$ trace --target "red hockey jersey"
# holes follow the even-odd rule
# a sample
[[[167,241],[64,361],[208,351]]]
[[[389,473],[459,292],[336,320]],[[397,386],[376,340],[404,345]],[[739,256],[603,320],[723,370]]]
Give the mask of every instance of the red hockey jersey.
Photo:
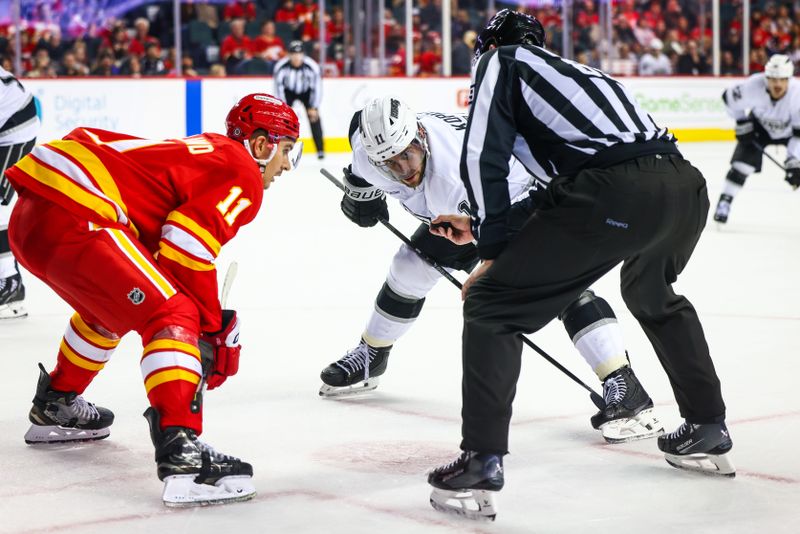
[[[254,219],[262,203],[263,183],[259,167],[242,144],[218,134],[208,133],[182,139],[150,140],[92,128],[77,128],[62,139],[38,146],[6,173],[16,190],[24,195],[26,190],[53,201],[75,214],[101,227],[114,227],[129,230],[154,256],[158,264],[178,287],[195,302],[200,312],[202,331],[220,330],[221,311],[217,293],[217,278],[214,263],[222,245],[234,237],[240,227]],[[102,266],[98,266],[98,274],[102,276]]]

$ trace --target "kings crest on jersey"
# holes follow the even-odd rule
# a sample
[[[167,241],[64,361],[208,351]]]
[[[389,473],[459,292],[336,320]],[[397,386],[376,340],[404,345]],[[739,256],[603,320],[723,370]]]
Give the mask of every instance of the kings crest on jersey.
[[[467,116],[459,114],[447,114],[436,112],[423,112],[416,115],[418,123],[424,131],[428,154],[425,161],[422,179],[419,185],[414,188],[390,179],[376,169],[370,162],[357,129],[351,130],[350,141],[353,154],[352,172],[401,202],[404,208],[421,220],[428,222],[439,215],[460,213],[468,205],[467,192],[461,180],[460,165],[461,151],[467,124]],[[534,180],[519,162],[512,160],[510,165],[509,184],[509,197],[514,199],[526,193],[530,188]]]

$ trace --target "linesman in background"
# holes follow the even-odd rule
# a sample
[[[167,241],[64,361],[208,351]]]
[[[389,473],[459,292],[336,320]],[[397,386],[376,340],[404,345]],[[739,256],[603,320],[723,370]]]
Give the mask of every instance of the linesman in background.
[[[25,289],[14,257],[9,246],[8,233],[8,224],[12,208],[11,204],[15,191],[4,174],[5,170],[11,167],[32,150],[41,125],[38,101],[11,73],[0,67],[0,125],[0,320],[26,317],[27,313],[24,308]]]
[[[657,439],[670,465],[733,477],[735,471],[729,459],[732,443],[725,425],[725,409],[720,386],[698,316],[689,301],[671,288],[688,262],[706,222],[709,205],[705,179],[680,153],[671,134],[654,122],[622,84],[598,70],[563,58],[543,48],[544,30],[536,18],[505,9],[497,13],[477,38],[470,114],[462,152],[461,175],[468,192],[472,218],[453,214],[432,222],[451,222],[445,236],[462,243],[476,238],[481,263],[464,285],[462,456],[428,474],[433,507],[478,518],[495,517],[492,495],[503,487],[503,455],[507,454],[511,408],[520,371],[522,344],[517,333],[539,331],[583,291],[621,262],[621,293],[626,304],[647,335],[671,383],[684,423],[674,432]],[[534,212],[516,235],[509,236],[509,162],[512,155],[542,183]],[[467,494],[476,501],[470,506],[463,506]]]
[[[288,49],[288,56],[278,61],[274,69],[275,95],[290,106],[299,100],[305,108],[310,124],[312,135],[317,151],[318,159],[324,159],[324,143],[319,111],[322,93],[322,76],[320,67],[317,62],[305,55],[302,41],[297,40],[290,43]]]

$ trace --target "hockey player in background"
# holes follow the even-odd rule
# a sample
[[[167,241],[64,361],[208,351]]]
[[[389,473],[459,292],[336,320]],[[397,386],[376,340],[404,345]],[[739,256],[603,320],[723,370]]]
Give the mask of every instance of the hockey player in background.
[[[214,262],[222,246],[256,216],[264,192],[279,174],[294,167],[299,123],[290,107],[268,94],[251,94],[241,99],[226,116],[227,136],[209,133],[181,139],[151,140],[90,128],[77,128],[62,139],[39,146],[6,173],[20,196],[10,222],[10,243],[21,264],[50,287],[75,309],[60,345],[55,370],[48,374],[41,364],[38,386],[29,415],[32,424],[24,439],[30,444],[107,438],[114,414],[85,400],[81,395],[109,359],[122,336],[135,329],[141,336],[144,349],[140,367],[150,406],[146,412],[156,453],[157,474],[164,483],[163,501],[169,506],[221,503],[252,498],[252,465],[217,451],[197,438],[202,433],[202,407],[194,403],[205,379],[212,390],[238,371],[240,349],[238,317],[234,310],[222,310],[217,295],[217,279]]]
[[[451,215],[433,222],[450,224],[445,233],[457,243],[475,239],[481,262],[464,284],[464,326],[462,334],[462,455],[429,473],[430,502],[436,509],[481,518],[494,518],[493,494],[504,486],[503,456],[509,452],[509,427],[523,349],[518,332],[535,332],[545,326],[589,286],[619,264],[622,298],[650,341],[670,381],[684,423],[678,429],[657,439],[657,445],[672,466],[732,477],[736,473],[729,456],[733,445],[725,421],[726,411],[720,385],[697,313],[686,298],[675,293],[672,285],[689,260],[705,226],[709,203],[704,176],[682,157],[671,134],[645,113],[624,85],[596,69],[563,58],[543,48],[545,33],[537,18],[504,8],[492,18],[477,39],[470,110],[460,166],[470,201],[470,217]],[[509,163],[512,156],[547,184],[536,195],[536,210],[519,231],[509,233],[508,215],[511,211]]]
[[[748,176],[761,171],[764,148],[770,145],[787,145],[787,154],[785,162],[786,173],[785,180],[795,189],[800,186],[800,87],[794,77],[794,65],[790,57],[776,53],[768,60],[764,72],[752,75],[747,80],[728,89],[722,94],[727,111],[736,121],[735,129],[737,142],[731,161],[731,167],[726,177],[725,184],[714,214],[714,220],[721,224],[727,222],[733,200],[741,190]]]
[[[0,320],[26,317],[27,313],[24,308],[25,289],[8,241],[8,223],[12,208],[14,191],[4,172],[32,150],[41,125],[38,101],[11,73],[0,67],[0,125]]]
[[[346,216],[361,227],[374,226],[380,217],[388,221],[386,194],[397,199],[405,209],[423,221],[411,239],[415,246],[449,270],[471,271],[478,261],[477,250],[473,244],[456,245],[428,230],[431,220],[440,215],[457,213],[468,205],[467,192],[460,178],[459,159],[466,126],[466,116],[435,113],[416,114],[397,97],[372,99],[351,121],[349,134],[352,151],[352,165],[344,171],[345,194],[340,205]],[[575,346],[602,382],[606,407],[591,418],[591,424],[611,443],[651,437],[663,432],[663,427],[653,415],[653,403],[630,367],[617,320],[608,303],[590,291],[586,291],[566,307],[559,316]],[[394,256],[385,282],[377,296],[374,308],[358,345],[322,371],[322,397],[364,392],[377,388],[379,376],[386,371],[389,353],[394,343],[408,331],[421,312],[427,294],[443,276],[404,243]],[[520,227],[532,211],[530,191],[534,178],[517,162],[513,160],[509,175],[509,196],[518,199],[510,216],[512,226]]]

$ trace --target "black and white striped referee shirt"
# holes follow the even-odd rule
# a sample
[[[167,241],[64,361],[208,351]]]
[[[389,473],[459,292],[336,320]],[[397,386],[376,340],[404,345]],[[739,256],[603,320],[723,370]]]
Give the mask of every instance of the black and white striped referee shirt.
[[[678,153],[673,135],[657,125],[622,84],[598,70],[560,57],[540,47],[529,45],[512,45],[493,50],[482,55],[474,70],[470,114],[462,152],[461,172],[475,216],[479,250],[483,258],[491,258],[499,254],[507,241],[506,214],[511,202],[507,178],[510,156],[515,156],[537,180],[546,185],[555,176],[573,175],[586,168],[602,168],[637,157],[652,154]]]
[[[306,56],[303,60],[303,64],[296,68],[292,65],[288,56],[276,62],[274,70],[274,79],[276,96],[286,103],[286,92],[292,93],[308,100],[308,106],[318,109],[321,101],[321,85],[322,79],[320,67],[315,61]]]

